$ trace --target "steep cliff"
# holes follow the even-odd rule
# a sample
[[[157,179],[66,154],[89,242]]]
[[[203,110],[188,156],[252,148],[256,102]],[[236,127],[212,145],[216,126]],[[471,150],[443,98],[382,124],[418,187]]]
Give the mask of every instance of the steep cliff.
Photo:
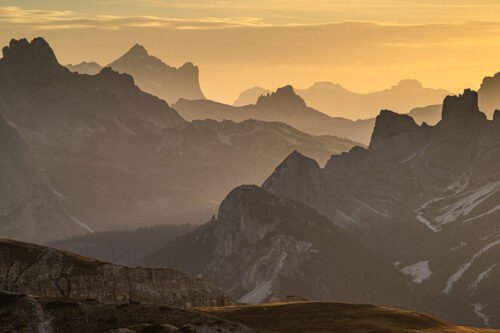
[[[218,306],[229,304],[230,300],[214,286],[200,279],[190,277],[176,270],[163,268],[157,269],[134,267],[135,268],[111,264],[87,257],[82,257],[71,253],[26,243],[3,239],[0,243],[0,289],[18,293],[25,293],[41,297],[58,297],[80,299],[92,299],[105,303],[139,302],[161,304],[177,307]]]

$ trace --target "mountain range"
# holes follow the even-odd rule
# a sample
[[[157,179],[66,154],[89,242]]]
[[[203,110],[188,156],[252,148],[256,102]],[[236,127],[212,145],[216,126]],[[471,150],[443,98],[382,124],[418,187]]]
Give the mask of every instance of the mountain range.
[[[7,155],[2,156],[2,174],[18,177],[1,177],[0,196],[8,198],[2,202],[2,219],[9,220],[0,226],[2,235],[28,241],[44,242],[87,232],[128,228],[161,224],[197,223],[208,219],[229,190],[242,183],[260,183],[279,161],[295,149],[325,162],[332,154],[350,149],[356,143],[331,136],[313,136],[299,131],[285,124],[250,120],[239,123],[228,121],[186,121],[164,101],[139,89],[130,75],[118,73],[107,67],[94,76],[74,73],[59,64],[55,55],[45,40],[38,38],[30,42],[26,40],[13,40],[3,50],[3,57],[0,61],[0,115],[9,130],[4,132],[11,141],[5,141]],[[47,220],[59,226],[56,230],[44,226]],[[16,186],[16,194],[12,195],[12,186]],[[23,168],[12,167],[20,163]]]
[[[206,119],[242,121],[248,119],[257,119],[265,121],[281,121],[305,132],[317,135],[334,135],[352,140],[364,144],[368,144],[375,124],[375,118],[354,121],[346,118],[336,117],[331,117],[308,106],[304,100],[297,94],[292,86],[285,86],[272,93],[260,96],[255,104],[237,107],[223,104],[208,100],[193,100],[181,99],[172,106],[187,120]],[[412,109],[409,113],[420,123],[436,124],[439,119],[440,105],[432,105],[425,107]]]
[[[159,97],[170,103],[175,103],[179,98],[194,99],[203,99],[205,98],[201,90],[199,80],[199,68],[192,63],[188,62],[178,68],[173,67],[166,64],[156,57],[150,55],[142,45],[135,44],[132,48],[119,58],[107,65],[103,67],[95,62],[83,62],[79,64],[66,66],[70,71],[82,74],[95,75],[101,71],[104,67],[109,67],[118,72],[132,75],[136,84],[144,91]]]
[[[441,103],[444,97],[450,93],[443,89],[437,89],[425,88],[418,80],[402,80],[397,84],[390,88],[375,92],[363,94],[350,91],[338,84],[327,82],[317,82],[307,89],[297,89],[296,92],[311,107],[332,117],[341,117],[349,119],[364,119],[375,117],[381,109],[389,109],[401,113],[407,113],[417,107],[424,107],[430,105]],[[256,103],[259,97],[271,93],[265,88],[255,87],[242,92],[233,105],[238,106],[242,106]]]
[[[427,299],[427,305],[436,307],[443,303],[439,295],[469,308],[467,312],[450,306],[444,306],[448,318],[465,322],[496,326],[500,325],[498,289],[500,245],[498,222],[500,207],[500,174],[497,167],[500,160],[499,111],[495,112],[491,121],[478,109],[478,93],[466,89],[462,96],[448,96],[444,101],[441,121],[435,126],[417,125],[411,117],[384,110],[377,118],[370,145],[367,149],[356,147],[349,152],[333,156],[324,168],[305,156],[298,157],[294,154],[284,161],[264,183],[263,187],[272,193],[308,204],[347,230],[372,252],[376,251],[392,262],[415,286],[419,294]]]

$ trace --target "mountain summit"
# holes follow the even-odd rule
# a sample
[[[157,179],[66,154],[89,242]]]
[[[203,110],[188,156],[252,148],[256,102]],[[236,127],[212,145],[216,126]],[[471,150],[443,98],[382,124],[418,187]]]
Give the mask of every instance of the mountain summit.
[[[172,67],[166,64],[159,59],[149,54],[147,50],[141,44],[135,44],[131,49],[118,59],[108,65],[110,67],[120,72],[129,74],[133,76],[138,86],[145,91],[155,95],[165,100],[170,103],[174,103],[181,98],[198,100],[205,98],[201,90],[199,82],[199,69],[191,63],[186,63],[179,68]]]

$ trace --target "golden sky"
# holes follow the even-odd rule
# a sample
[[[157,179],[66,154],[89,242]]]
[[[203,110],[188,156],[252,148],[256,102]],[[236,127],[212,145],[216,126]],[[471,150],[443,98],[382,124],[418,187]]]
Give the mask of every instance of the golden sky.
[[[192,61],[200,67],[202,89],[209,98],[225,102],[232,102],[242,90],[255,85],[273,89],[288,83],[303,89],[316,81],[332,81],[354,91],[365,92],[386,88],[405,78],[414,78],[423,82],[425,86],[459,91],[465,87],[477,89],[483,77],[500,71],[500,0],[453,1],[407,0],[291,0],[215,1],[193,0],[96,0],[6,1],[0,0],[0,44],[5,45],[12,38],[44,36],[53,47],[61,63],[75,63],[85,60],[94,60],[104,65],[117,58],[135,43],[143,44],[151,53],[173,66],[178,66],[187,61]]]

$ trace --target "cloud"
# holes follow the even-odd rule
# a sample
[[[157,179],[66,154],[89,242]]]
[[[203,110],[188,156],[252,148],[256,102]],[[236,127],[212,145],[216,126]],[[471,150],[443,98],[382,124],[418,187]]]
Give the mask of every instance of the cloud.
[[[171,18],[167,18],[151,16],[141,16],[85,15],[72,11],[57,11],[24,9],[14,6],[0,7],[0,27],[39,30],[76,29],[86,29],[90,28],[99,29],[112,29],[112,30],[130,27],[138,28],[142,27],[146,28],[159,27],[183,30],[184,29],[218,29],[240,27],[259,27],[270,26],[257,17],[226,17],[222,18],[214,17],[205,17],[193,19]]]

